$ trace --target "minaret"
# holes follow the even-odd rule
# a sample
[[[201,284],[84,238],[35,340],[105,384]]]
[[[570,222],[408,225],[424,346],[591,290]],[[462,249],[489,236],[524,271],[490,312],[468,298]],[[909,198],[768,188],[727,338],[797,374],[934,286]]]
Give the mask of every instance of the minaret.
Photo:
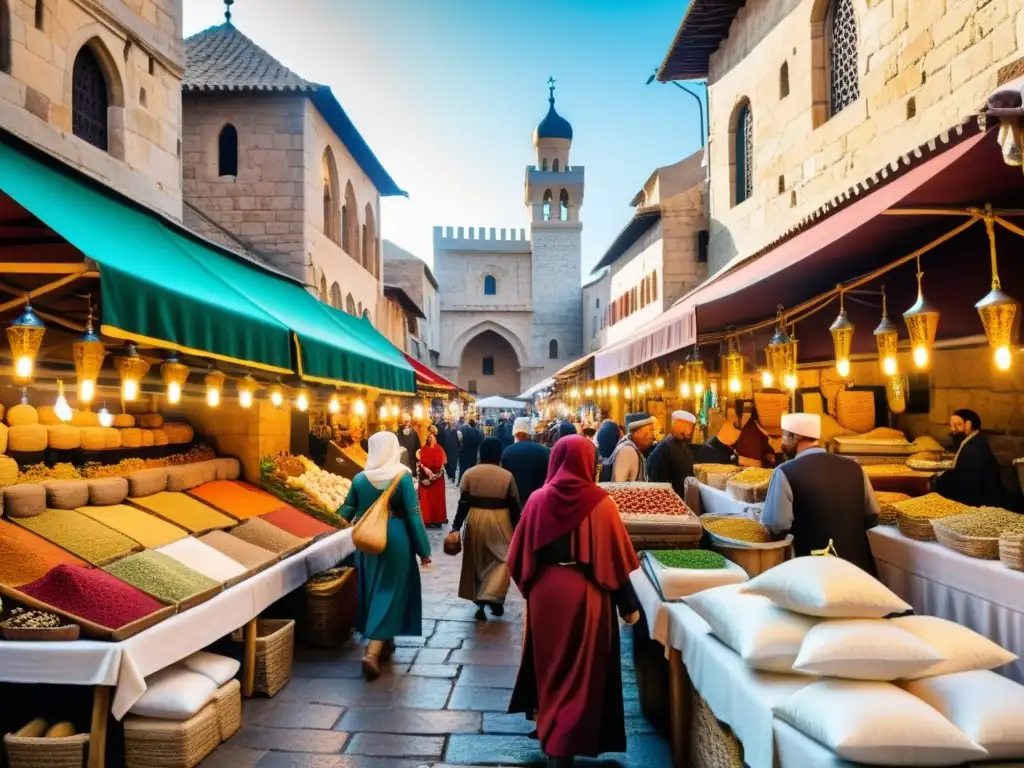
[[[525,199],[531,224],[532,262],[533,358],[549,374],[582,355],[581,231],[580,213],[584,190],[584,167],[569,165],[573,132],[571,124],[555,110],[555,80],[549,77],[549,110],[534,132],[533,141],[536,152],[536,165],[526,167]],[[557,356],[552,360],[552,340],[557,343]]]

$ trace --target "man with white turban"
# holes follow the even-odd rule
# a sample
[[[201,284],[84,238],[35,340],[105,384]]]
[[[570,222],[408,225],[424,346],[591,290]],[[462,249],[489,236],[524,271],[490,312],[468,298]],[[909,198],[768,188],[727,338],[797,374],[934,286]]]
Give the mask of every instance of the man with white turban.
[[[689,411],[679,410],[672,413],[669,434],[660,441],[648,458],[648,475],[651,482],[671,483],[674,490],[680,498],[684,498],[684,483],[686,478],[694,475],[694,461],[690,447],[697,419]]]
[[[862,467],[853,460],[827,452],[820,446],[821,420],[818,414],[796,413],[782,416],[782,449],[788,460],[775,469],[770,483],[761,521],[776,538],[791,532],[796,556],[805,556],[828,547],[831,541],[837,555],[873,574],[876,568],[866,535],[866,530],[877,524],[879,507],[868,478]]]

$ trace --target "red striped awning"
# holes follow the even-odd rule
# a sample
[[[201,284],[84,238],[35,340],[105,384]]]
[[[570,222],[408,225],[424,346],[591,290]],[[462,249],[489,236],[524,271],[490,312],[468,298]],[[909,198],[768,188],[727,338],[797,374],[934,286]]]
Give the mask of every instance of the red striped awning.
[[[460,389],[457,385],[431,370],[416,359],[407,354],[403,353],[406,359],[413,368],[418,385],[435,389],[451,390],[454,391]]]

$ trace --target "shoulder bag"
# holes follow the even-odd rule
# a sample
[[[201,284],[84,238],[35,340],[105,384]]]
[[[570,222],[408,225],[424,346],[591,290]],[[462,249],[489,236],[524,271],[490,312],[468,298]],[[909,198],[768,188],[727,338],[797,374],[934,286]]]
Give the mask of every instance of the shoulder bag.
[[[353,543],[357,551],[370,555],[381,555],[386,548],[390,501],[403,473],[399,473],[356,523],[353,529]]]

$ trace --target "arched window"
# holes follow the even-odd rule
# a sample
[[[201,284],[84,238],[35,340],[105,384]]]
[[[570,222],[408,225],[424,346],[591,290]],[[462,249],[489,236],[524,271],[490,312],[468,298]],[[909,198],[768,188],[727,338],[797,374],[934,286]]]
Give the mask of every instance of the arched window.
[[[367,203],[364,213],[366,222],[363,228],[363,252],[364,268],[368,271],[375,277],[379,277],[379,261],[377,258],[377,236],[374,212],[371,204]]]
[[[558,344],[557,340],[553,339],[549,341],[548,351],[549,359],[558,359]]]
[[[363,317],[363,307],[362,302],[359,302],[357,306],[357,317]]]
[[[542,158],[541,165],[541,171],[545,171],[545,173],[548,169],[548,160],[545,156],[545,158]]]
[[[494,376],[494,360],[493,356],[487,356],[482,358],[482,375],[487,376]]]
[[[828,48],[829,84],[829,107],[830,115],[837,114],[859,98],[858,43],[858,34],[857,21],[853,0],[831,0],[825,20],[825,37]]]
[[[358,219],[358,208],[353,188],[351,182],[347,182],[345,193],[345,206],[348,211],[348,218],[346,231],[348,235],[348,245],[345,249],[348,254],[358,261],[361,255],[360,244],[360,231]]]
[[[551,211],[552,195],[551,190],[545,190],[543,197],[543,220],[547,221],[551,220]]]
[[[328,303],[329,299],[328,288],[326,278],[322,273],[320,280],[319,287],[319,297],[322,302]]]
[[[560,220],[565,221],[569,221],[569,196],[567,190],[563,189],[560,192]]]
[[[330,305],[339,310],[343,308],[343,301],[341,291],[339,284],[336,282],[332,284],[330,292]]]
[[[555,172],[559,172],[560,169],[559,162],[558,158],[555,158],[552,163],[552,171]]]
[[[739,204],[750,198],[753,192],[753,149],[752,112],[748,101],[744,101],[736,111],[735,116],[733,157],[734,171],[734,204]]]
[[[108,109],[110,105],[110,94],[106,76],[96,55],[89,45],[84,45],[78,52],[73,67],[72,92],[72,123],[74,135],[105,151],[108,149]]]
[[[44,26],[45,11],[44,0],[35,0],[35,16],[34,21],[36,29],[43,30]]]
[[[355,301],[353,296],[350,292],[346,297],[345,304],[345,310],[349,315],[357,316],[357,309]]]
[[[348,253],[350,244],[349,237],[349,210],[347,205],[343,205],[341,208],[340,227],[341,241],[341,247]]]
[[[496,295],[496,278],[491,275],[486,275],[484,278],[484,295],[491,296]]]
[[[658,297],[658,285],[657,270],[654,270],[651,275],[651,301],[657,301]]]
[[[325,236],[336,244],[341,244],[341,216],[339,209],[340,190],[338,172],[333,150],[328,145],[322,154],[321,173],[323,188],[323,231]]]
[[[238,168],[238,138],[237,131],[233,125],[228,123],[221,130],[218,140],[218,173],[219,177],[232,176],[237,176]]]
[[[11,37],[11,24],[10,13],[8,5],[8,0],[0,0],[0,72],[9,72],[11,64],[10,59]]]
[[[780,100],[786,98],[789,94],[790,90],[788,62],[784,62],[780,69],[780,75],[779,96]]]

